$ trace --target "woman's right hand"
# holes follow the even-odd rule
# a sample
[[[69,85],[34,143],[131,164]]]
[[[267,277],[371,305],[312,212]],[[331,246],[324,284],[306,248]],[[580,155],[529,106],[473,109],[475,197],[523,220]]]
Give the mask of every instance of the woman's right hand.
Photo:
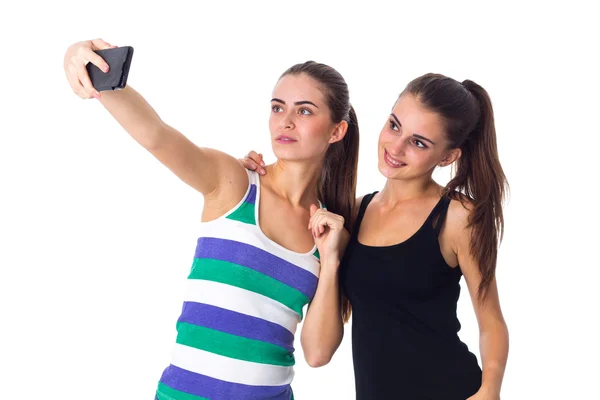
[[[108,72],[109,66],[99,55],[94,52],[96,50],[108,49],[117,47],[110,44],[101,39],[94,40],[90,40],[78,42],[70,46],[67,50],[64,57],[64,68],[69,83],[74,92],[83,99],[95,98],[99,100],[100,94],[93,86],[85,66],[90,62],[104,72]]]
[[[263,159],[263,155],[254,151],[250,151],[244,158],[239,160],[246,169],[252,170],[257,172],[262,175],[266,175],[266,170],[264,169],[265,165]]]

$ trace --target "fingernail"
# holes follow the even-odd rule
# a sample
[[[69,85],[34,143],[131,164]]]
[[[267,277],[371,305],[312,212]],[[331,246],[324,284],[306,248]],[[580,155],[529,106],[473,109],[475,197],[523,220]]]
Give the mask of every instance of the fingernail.
[[[261,168],[260,171],[261,174],[265,174],[265,170]]]
[[[103,69],[103,70],[106,74],[109,70],[109,67],[107,66],[106,65]]]
[[[260,165],[264,167],[265,166],[265,162],[263,161],[262,160],[260,164],[262,164]]]

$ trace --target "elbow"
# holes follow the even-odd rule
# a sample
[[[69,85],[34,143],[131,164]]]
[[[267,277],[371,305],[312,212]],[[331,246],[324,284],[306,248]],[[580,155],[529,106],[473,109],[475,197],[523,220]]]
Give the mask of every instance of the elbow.
[[[313,368],[318,368],[327,365],[331,361],[332,355],[321,351],[322,352],[317,352],[305,353],[305,359],[308,365]]]

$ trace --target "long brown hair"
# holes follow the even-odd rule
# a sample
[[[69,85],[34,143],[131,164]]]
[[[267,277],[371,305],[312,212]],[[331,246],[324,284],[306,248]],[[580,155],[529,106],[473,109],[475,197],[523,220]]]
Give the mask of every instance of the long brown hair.
[[[504,225],[502,205],[508,190],[508,183],[499,160],[492,104],[486,89],[471,80],[460,82],[439,74],[426,74],[410,82],[403,93],[409,92],[423,105],[441,118],[447,136],[450,141],[450,148],[460,148],[462,153],[456,164],[453,177],[446,187],[444,193],[454,199],[459,200],[465,205],[468,200],[473,205],[467,224],[473,229],[470,244],[470,251],[478,264],[482,279],[478,289],[478,298],[485,299],[495,274],[498,247],[503,237]]]
[[[352,210],[355,204],[359,142],[359,129],[356,114],[350,103],[348,87],[342,75],[330,66],[312,61],[292,66],[280,76],[306,74],[319,84],[330,110],[332,122],[338,123],[344,120],[348,122],[348,128],[345,136],[341,141],[331,144],[326,152],[318,183],[318,195],[330,211],[344,217],[346,229],[351,232],[351,226]],[[347,322],[351,313],[350,303],[343,294],[341,298],[343,321]]]

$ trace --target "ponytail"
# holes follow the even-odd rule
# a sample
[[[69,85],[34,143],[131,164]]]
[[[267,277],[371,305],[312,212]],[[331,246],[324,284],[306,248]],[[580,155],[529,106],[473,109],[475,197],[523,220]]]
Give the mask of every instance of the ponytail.
[[[445,126],[445,132],[450,143],[449,148],[461,148],[461,157],[456,161],[455,175],[446,187],[444,193],[453,199],[461,201],[465,206],[467,201],[473,206],[468,221],[468,227],[472,229],[470,244],[470,253],[478,264],[482,279],[478,289],[478,298],[484,300],[495,275],[498,246],[503,238],[504,224],[502,205],[508,189],[508,184],[499,160],[496,139],[493,109],[489,95],[481,86],[470,80],[461,83],[443,75],[429,73],[411,81],[403,92],[412,94],[426,107],[440,116]]]
[[[318,185],[319,195],[329,209],[344,217],[345,221],[344,226],[351,233],[351,224],[352,208],[354,207],[356,190],[359,141],[359,132],[357,118],[352,106],[349,112],[347,133],[342,140],[329,146],[325,156]]]
[[[351,233],[351,227],[352,211],[355,203],[357,178],[356,174],[358,162],[359,138],[359,131],[357,117],[354,109],[351,105],[349,112],[347,133],[341,141],[330,145],[326,153],[318,186],[319,190],[319,196],[328,208],[345,218],[344,227]],[[351,313],[351,304],[345,295],[341,293],[341,308],[343,321],[348,323]]]
[[[498,247],[503,237],[504,229],[504,221],[502,205],[505,198],[508,187],[507,181],[498,157],[496,135],[493,110],[490,98],[484,88],[472,81],[466,79],[462,84],[476,100],[479,110],[479,118],[474,128],[468,135],[460,147],[462,154],[456,163],[456,174],[446,187],[446,192],[455,198],[457,193],[463,193],[471,200],[473,208],[469,217],[468,226],[472,228],[471,244],[470,252],[477,261],[482,278],[478,290],[478,298],[484,299],[495,274]]]

